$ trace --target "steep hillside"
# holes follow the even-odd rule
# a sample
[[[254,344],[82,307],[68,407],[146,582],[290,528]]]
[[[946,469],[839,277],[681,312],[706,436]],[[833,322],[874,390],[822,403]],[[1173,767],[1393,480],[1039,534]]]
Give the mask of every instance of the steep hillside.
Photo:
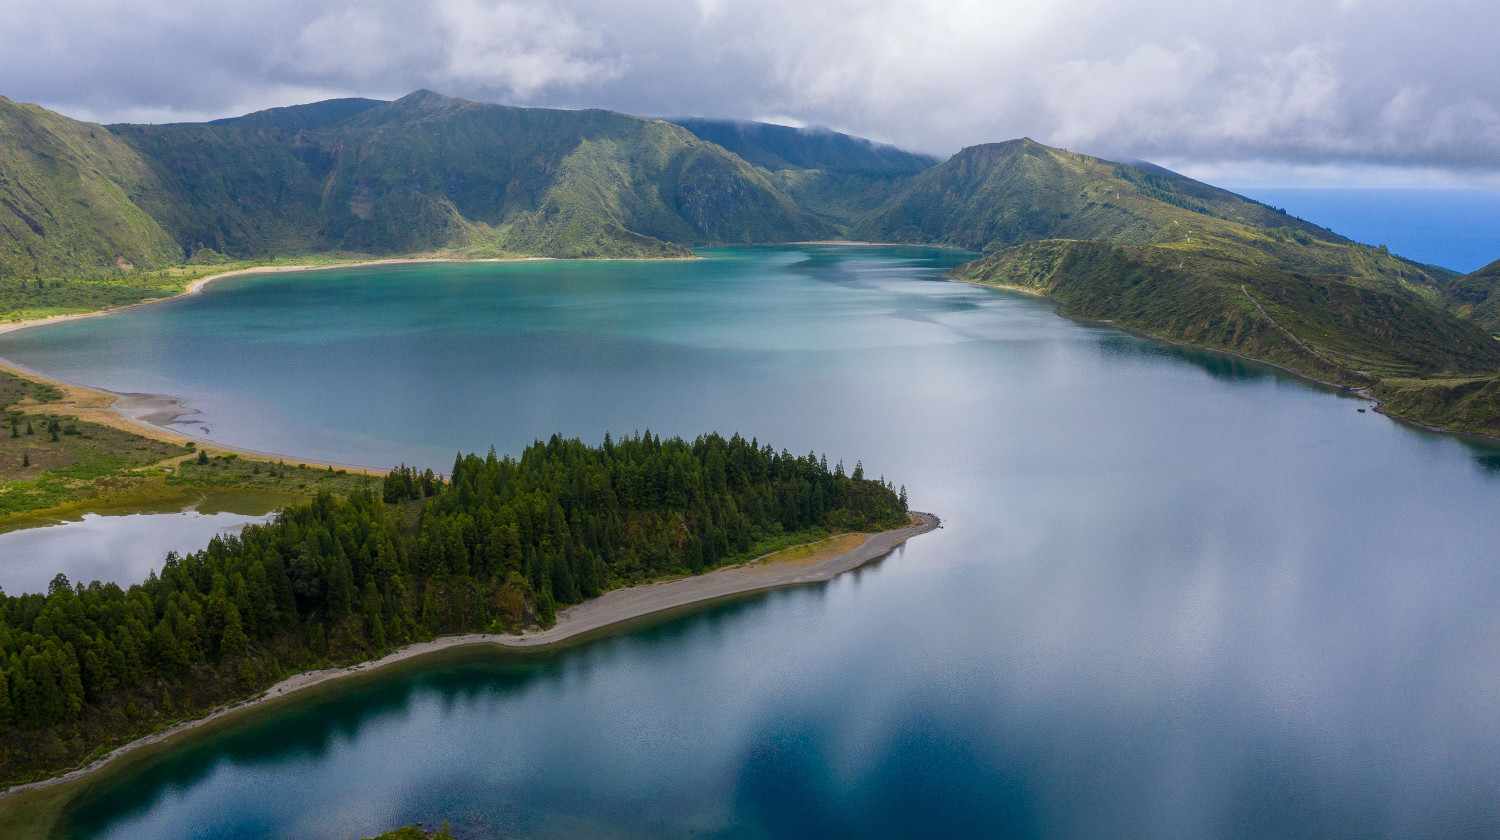
[[[1452,316],[1411,293],[1380,291],[1335,278],[1303,275],[1168,247],[1113,244],[1070,240],[1048,240],[1017,246],[960,267],[954,272],[960,279],[1026,289],[1059,299],[1066,314],[1101,320],[1183,342],[1250,355],[1342,382],[1366,384],[1379,377],[1482,373],[1500,369],[1500,345],[1472,323]]]
[[[716,144],[772,174],[776,183],[804,210],[810,212],[830,228],[830,235],[848,237],[852,223],[901,192],[913,176],[939,163],[939,159],[822,128],[795,128],[756,122],[694,118],[673,119],[700,138]]]
[[[1267,360],[1315,378],[1367,389],[1393,414],[1453,428],[1493,434],[1500,429],[1500,345],[1488,333],[1500,328],[1499,264],[1463,278],[1359,244],[1241,197],[1148,164],[1120,165],[1023,141],[966,149],[951,160],[912,178],[903,190],[854,226],[858,236],[901,241],[940,240],[993,253],[954,272],[962,279],[1020,288],[1054,297],[1068,315],[1110,322],[1158,337]]]
[[[690,118],[676,124],[599,110],[564,111],[482,104],[420,91],[395,101],[337,99],[200,124],[96,126],[0,98],[0,280],[6,319],[80,310],[166,294],[205,268],[159,270],[184,263],[440,253],[462,256],[677,257],[700,245],[836,238],[957,245],[990,254],[958,272],[966,278],[1054,295],[1071,314],[1113,322],[1167,338],[1263,358],[1323,379],[1371,388],[1408,416],[1474,430],[1500,430],[1500,297],[1500,262],[1462,278],[1361,244],[1253,201],[1147,163],[1120,164],[1020,140],[970,147],[944,162],[834,132]]]
[[[1470,318],[1493,333],[1500,335],[1500,259],[1476,271],[1451,281],[1444,287],[1448,305],[1458,314]]]
[[[1181,221],[1200,222],[1200,217],[1262,228],[1286,227],[1331,242],[1346,242],[1339,236],[1234,195],[1154,167],[1149,169],[1118,164],[1045,146],[1028,139],[969,147],[913,179],[902,193],[864,219],[858,229],[871,236],[904,241],[940,241],[976,250],[995,250],[1028,241],[1051,238],[1093,239],[1144,244],[1184,239]]]
[[[99,125],[72,120],[34,105],[17,103],[0,96],[0,277],[34,278],[95,271],[121,263],[150,268],[180,261],[180,252],[168,233],[138,203],[145,196],[161,192],[161,185],[148,163]]]
[[[1114,244],[1071,240],[1045,240],[1008,248],[954,270],[960,279],[1027,290],[1058,299],[1064,314],[1107,322],[1174,341],[1233,352],[1274,363],[1319,379],[1369,390],[1384,401],[1389,412],[1430,423],[1492,434],[1500,428],[1500,390],[1495,375],[1500,369],[1500,344],[1472,321],[1455,316],[1417,292],[1399,289],[1390,292],[1344,278],[1301,274],[1242,262],[1176,246]]]
[[[331,249],[378,254],[460,249],[482,254],[522,253],[558,256],[669,256],[686,254],[684,246],[724,242],[783,241],[820,235],[826,230],[760,170],[674,125],[598,110],[566,111],[481,104],[420,91],[394,102],[344,101],[268,112],[213,124],[111,127],[120,137],[153,162],[169,194],[151,207],[189,251],[199,243],[238,257],[290,251]]]
[[[698,137],[723,147],[752,164],[771,171],[794,169],[873,175],[910,175],[939,164],[938,158],[822,128],[799,128],[749,121],[696,118],[675,118],[669,121],[685,128]]]
[[[1429,268],[1390,255],[1383,250],[1355,244],[1332,232],[1281,213],[1266,206],[1153,166],[1129,166],[1051,148],[1027,139],[967,148],[946,162],[914,177],[904,190],[853,226],[855,238],[904,242],[938,242],[989,252],[1030,241],[1065,238],[1127,244],[1175,244],[1245,263],[1307,273],[1367,278],[1378,288],[1423,288],[1436,299],[1441,279]]]
[[[318,242],[319,214],[325,178],[331,169],[327,155],[304,133],[291,134],[247,119],[226,124],[112,125],[109,130],[148,162],[160,188],[143,196],[141,202],[189,256],[203,246],[234,256],[261,256],[314,250]]]

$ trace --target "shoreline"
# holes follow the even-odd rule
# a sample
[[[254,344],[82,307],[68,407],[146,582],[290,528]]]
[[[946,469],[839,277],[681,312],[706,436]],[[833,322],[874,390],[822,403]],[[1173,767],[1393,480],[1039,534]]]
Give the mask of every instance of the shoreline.
[[[463,257],[394,257],[326,263],[283,265],[255,265],[228,270],[193,280],[180,292],[166,297],[146,299],[133,303],[84,312],[49,316],[0,325],[0,334],[26,329],[42,325],[109,315],[140,307],[155,305],[198,294],[211,282],[228,277],[258,273],[302,272],[400,264],[443,263],[498,263],[577,260],[591,262],[669,262],[700,258],[695,255],[691,257],[660,257],[626,258],[592,257],[568,258],[539,256],[467,258]],[[0,359],[0,364],[9,365],[8,360]]]
[[[867,535],[859,544],[814,562],[791,560],[766,562],[764,557],[690,577],[615,589],[559,611],[553,627],[523,634],[459,634],[406,645],[379,658],[342,667],[303,672],[283,679],[254,697],[123,744],[102,757],[60,775],[0,790],[0,807],[9,798],[80,780],[133,752],[270,703],[282,701],[306,689],[462,647],[493,646],[510,650],[543,651],[587,640],[639,620],[764,592],[824,582],[885,557],[913,537],[941,528],[941,520],[935,514],[913,511],[914,525]]]
[[[215,453],[234,454],[258,460],[339,469],[374,476],[386,476],[390,468],[301,457],[234,446],[171,428],[177,418],[199,413],[186,407],[186,399],[167,395],[117,392],[58,379],[0,356],[0,370],[55,387],[65,394],[61,405],[71,408],[82,418],[155,439],[181,444],[189,443]],[[157,305],[200,294],[212,281],[249,274],[310,272],[372,266],[431,263],[495,263],[556,261],[564,258],[534,257],[477,258],[447,257],[396,257],[322,264],[262,265],[228,270],[193,280],[179,293],[166,297],[149,299],[122,306],[65,315],[57,315],[0,325],[0,335],[41,326],[115,314],[139,307]],[[699,259],[694,257],[626,258],[578,258],[595,262],[648,262]],[[174,414],[168,406],[183,409]]]
[[[885,242],[858,240],[804,240],[778,244],[793,245],[837,246],[860,247],[901,247],[928,248],[961,251],[970,250],[960,246],[941,244],[901,242]],[[774,246],[779,243],[769,243]]]
[[[187,407],[185,399],[168,395],[118,392],[58,379],[0,356],[0,370],[55,387],[64,393],[63,406],[73,409],[82,418],[156,439],[181,444],[192,443],[199,448],[218,453],[229,453],[268,462],[276,461],[345,470],[370,475],[385,475],[389,468],[305,458],[233,446],[171,428],[178,418],[199,413]],[[178,294],[94,311],[46,317],[0,325],[0,335],[41,326],[111,315],[137,308],[156,305],[197,295],[213,281],[247,274],[308,272],[356,267],[403,264],[463,262],[521,262],[554,260],[549,257],[488,258],[476,259],[436,257],[398,257],[324,264],[264,265],[233,269],[193,280]]]
[[[1217,353],[1268,366],[1307,382],[1323,386],[1340,394],[1364,400],[1371,404],[1371,410],[1394,421],[1434,433],[1474,438],[1489,442],[1500,441],[1500,436],[1434,425],[1387,411],[1382,400],[1376,396],[1366,387],[1359,387],[1328,381],[1274,362],[1230,350],[1193,344],[1159,336],[1146,331],[1132,328],[1104,319],[1093,319],[1070,315],[1061,310],[1066,304],[1056,297],[1031,289],[1011,285],[970,280],[947,273],[941,276],[951,281],[981,287],[1010,291],[1049,301],[1055,304],[1055,314],[1078,323],[1111,327],[1156,342],[1183,348]]]

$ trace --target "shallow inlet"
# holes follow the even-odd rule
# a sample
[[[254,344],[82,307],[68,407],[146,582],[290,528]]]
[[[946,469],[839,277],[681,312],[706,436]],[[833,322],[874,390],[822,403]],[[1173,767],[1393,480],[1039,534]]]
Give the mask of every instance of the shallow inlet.
[[[1058,318],[1046,302],[938,279],[958,257],[930,250],[807,248],[718,250],[691,264],[426,265],[233,280],[193,300],[0,338],[0,355],[89,385],[186,397],[219,440],[247,447],[357,463],[445,465],[456,450],[517,452],[535,436],[740,431],[795,452],[814,450],[906,485],[915,507],[940,513],[945,526],[878,565],[819,587],[767,595],[546,655],[466,655],[341,688],[194,738],[77,788],[65,810],[78,838],[368,836],[401,823],[451,821],[461,836],[848,837],[1491,837],[1500,832],[1500,687],[1496,687],[1500,449],[1412,429],[1358,408],[1368,405],[1237,358],[1167,346]]]

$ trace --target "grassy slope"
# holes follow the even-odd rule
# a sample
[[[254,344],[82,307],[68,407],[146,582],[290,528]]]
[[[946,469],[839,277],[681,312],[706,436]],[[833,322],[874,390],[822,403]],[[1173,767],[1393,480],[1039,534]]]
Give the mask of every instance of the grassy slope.
[[[1500,259],[1474,272],[1449,282],[1445,290],[1448,304],[1455,313],[1470,318],[1493,333],[1500,335]]]
[[[1414,294],[1376,290],[1334,278],[1300,275],[1272,268],[1252,266],[1200,252],[1160,246],[1116,245],[1068,240],[1050,240],[1018,246],[961,267],[955,273],[964,279],[1024,288],[1060,299],[1069,315],[1104,320],[1172,339],[1253,356],[1344,382],[1366,382],[1374,378],[1486,372],[1500,367],[1500,345],[1478,328],[1425,304]]]
[[[685,128],[701,139],[717,144],[752,164],[770,171],[805,170],[887,176],[914,174],[938,164],[940,159],[826,129],[793,127],[746,121],[699,118],[680,118],[669,121]]]
[[[674,125],[608,112],[513,108],[454,99],[424,91],[371,108],[363,101],[341,107],[354,113],[341,121],[321,111],[246,117],[218,125],[118,126],[111,128],[155,163],[171,194],[157,208],[179,239],[242,257],[320,249],[382,254],[458,249],[482,256],[511,254],[648,257],[686,255],[685,246],[715,242],[782,241],[821,233],[821,224],[798,207],[765,173]]]
[[[1500,316],[1500,295],[1488,296],[1495,279],[1480,272],[1465,279],[1364,246],[1260,204],[1147,164],[1125,166],[1020,140],[966,149],[948,162],[912,178],[908,187],[854,225],[859,238],[911,241],[936,240],[992,253],[954,273],[965,279],[1019,287],[1056,297],[1069,315],[1108,321],[1160,337],[1260,358],[1321,379],[1371,389],[1392,413],[1443,426],[1491,433],[1500,428],[1500,399],[1495,395],[1500,346],[1485,331],[1491,306]]]
[[[178,262],[178,247],[152,216],[139,205],[144,196],[159,192],[161,188],[149,164],[101,126],[75,121],[33,105],[18,103],[0,97],[0,277],[31,279],[112,266],[119,260],[145,268]]]
[[[1338,274],[1367,279],[1374,286],[1388,288],[1407,286],[1436,298],[1443,278],[1429,268],[1395,257],[1381,249],[1355,244],[1332,232],[1228,192],[1149,165],[1126,166],[1021,140],[967,148],[948,161],[913,178],[906,189],[854,225],[854,233],[862,239],[943,243],[988,252],[1042,239],[1078,239],[1116,243],[1190,246],[1245,263],[1316,274]]]
[[[1493,431],[1493,352],[1470,325],[1500,333],[1500,263],[1462,278],[1364,246],[1260,204],[1148,164],[1121,165],[1020,140],[968,148],[946,162],[922,170],[928,159],[836,134],[712,121],[683,121],[776,171],[768,171],[677,125],[607,112],[511,108],[453,99],[422,91],[394,102],[332,100],[202,124],[98,127],[0,98],[0,261],[0,308],[11,318],[116,305],[175,292],[183,277],[109,267],[119,258],[143,268],[169,265],[204,246],[239,259],[270,260],[292,253],[682,257],[692,245],[837,237],[951,244],[1000,254],[970,273],[1033,275],[1055,249],[1004,252],[1021,243],[1066,239],[1130,247],[1106,252],[1152,277],[1151,292],[1116,293],[1098,268],[1106,253],[1069,245],[1067,266],[1083,267],[1079,277],[1044,284],[1076,314],[1109,319],[1167,337],[1246,353],[1340,382],[1390,380],[1392,409],[1435,422]],[[1256,317],[1276,326],[1270,333],[1252,329]]]
[[[715,143],[754,165],[772,173],[775,181],[802,209],[813,214],[829,229],[822,235],[847,237],[852,222],[899,193],[914,175],[938,164],[939,159],[825,129],[803,129],[753,122],[692,118],[672,120],[704,140]]]
[[[1066,314],[1110,322],[1163,338],[1264,359],[1321,380],[1371,389],[1391,413],[1452,428],[1491,433],[1500,427],[1500,404],[1493,372],[1500,369],[1500,346],[1481,328],[1429,304],[1415,291],[1379,289],[1335,277],[1299,274],[1263,266],[1253,266],[1210,253],[1168,246],[1125,245],[1067,240],[1050,240],[1017,246],[958,268],[954,275],[966,280],[1021,288],[1057,298]]]
[[[309,497],[322,490],[345,493],[368,485],[374,478],[308,467],[266,463],[234,456],[216,456],[201,464],[191,448],[76,418],[62,394],[51,387],[0,370],[0,532],[43,524],[91,510],[129,510],[163,506],[179,510],[210,493],[223,498],[252,494],[259,500],[286,503]],[[56,441],[48,430],[53,420],[57,423]]]

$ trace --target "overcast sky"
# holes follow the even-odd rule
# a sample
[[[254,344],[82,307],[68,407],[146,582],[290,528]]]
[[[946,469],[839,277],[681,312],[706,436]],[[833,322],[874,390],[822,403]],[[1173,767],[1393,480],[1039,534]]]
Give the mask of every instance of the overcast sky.
[[[1500,4],[1487,0],[740,0],[260,0],[230,3],[204,0],[0,0],[0,94],[103,122],[206,119],[336,96],[393,98],[420,88],[486,101],[554,107],[603,107],[646,116],[701,115],[819,124],[945,156],[963,146],[1021,136],[1109,157],[1150,159],[1223,182],[1289,183],[1302,180],[1500,185]]]

